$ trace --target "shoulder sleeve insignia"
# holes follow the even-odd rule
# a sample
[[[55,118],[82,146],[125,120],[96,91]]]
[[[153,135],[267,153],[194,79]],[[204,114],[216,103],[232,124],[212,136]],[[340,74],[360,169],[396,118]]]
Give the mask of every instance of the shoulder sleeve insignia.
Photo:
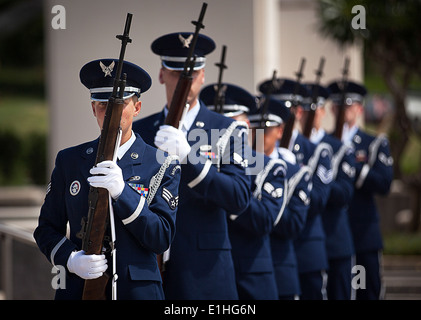
[[[174,210],[178,205],[179,196],[174,197],[170,191],[166,188],[164,187],[162,190],[162,198],[166,201],[169,206],[171,210]]]
[[[331,169],[327,170],[323,165],[320,165],[317,169],[317,175],[324,184],[328,184],[332,181],[333,175],[333,173]]]
[[[47,186],[46,191],[46,195],[48,195],[51,190],[51,181],[50,181]]]

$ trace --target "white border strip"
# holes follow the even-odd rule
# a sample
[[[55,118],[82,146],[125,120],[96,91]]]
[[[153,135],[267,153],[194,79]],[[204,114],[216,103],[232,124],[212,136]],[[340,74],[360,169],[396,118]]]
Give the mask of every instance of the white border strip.
[[[123,224],[126,225],[134,221],[140,214],[144,206],[145,202],[145,197],[141,196],[141,198],[137,207],[133,214],[127,218],[122,220]]]
[[[188,182],[188,187],[193,188],[196,186],[205,178],[209,171],[212,164],[213,163],[209,160],[207,160],[200,174],[193,180],[189,183]]]

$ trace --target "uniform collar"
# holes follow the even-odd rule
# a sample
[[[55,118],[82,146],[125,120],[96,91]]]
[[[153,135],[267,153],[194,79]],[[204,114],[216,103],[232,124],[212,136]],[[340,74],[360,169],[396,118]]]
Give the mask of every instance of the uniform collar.
[[[146,144],[141,137],[137,134],[133,134],[131,138],[134,138],[133,142],[123,155],[121,159],[118,160],[118,164],[122,170],[123,176],[125,180],[130,179],[136,177],[135,166],[142,164],[146,147]],[[144,160],[147,161],[147,159]]]
[[[184,121],[182,125],[181,130],[186,134],[190,129],[192,125],[200,110],[200,104],[198,100],[196,100],[195,106],[187,112],[186,117],[185,115]],[[164,119],[167,117],[168,113],[168,104],[164,109]]]
[[[314,143],[317,144],[321,141],[325,134],[325,130],[321,128],[318,130],[317,130],[314,128],[313,127],[310,138],[309,140]]]
[[[288,147],[289,150],[292,151],[293,151],[293,149],[294,145],[299,133],[297,129],[294,129],[292,132],[292,133]]]
[[[136,139],[136,137],[133,131],[132,130],[130,139],[123,144],[124,145],[119,146],[118,150],[117,151],[117,156],[118,160],[122,160],[121,159],[130,148],[132,146]]]
[[[198,108],[195,110],[194,117],[191,118],[191,123],[189,129],[188,127],[188,131],[190,131],[194,129],[201,129],[206,130],[209,125],[210,118],[209,115],[211,112],[200,100],[197,105],[193,108]]]
[[[140,135],[136,133],[132,133],[131,138],[123,145],[118,149],[118,161],[120,166],[123,163],[128,162],[137,164],[142,162],[143,157],[146,146],[146,144],[140,136]],[[81,157],[89,159],[94,162],[96,157],[100,138],[96,139],[86,144],[82,150]],[[121,151],[121,157],[119,156]]]
[[[275,149],[277,153],[276,156],[292,164],[296,164],[296,158],[295,154],[288,149],[287,148],[279,147]],[[272,158],[272,155],[271,156]]]
[[[134,169],[134,165],[138,165],[142,163],[146,147],[146,144],[140,136],[140,135],[132,133],[132,137],[123,145],[125,150],[122,156],[118,161],[118,164],[122,170],[124,179],[126,180],[132,177],[136,177]],[[84,145],[84,147],[81,151],[81,156],[88,161],[87,165],[91,167],[94,165],[97,153],[100,137]],[[89,176],[89,170],[82,170],[82,174],[88,178]],[[85,168],[83,165],[81,168]],[[120,151],[119,147],[118,154]]]
[[[200,110],[200,104],[198,100],[196,100],[195,106],[187,112],[187,113],[184,119],[181,130],[186,134],[190,129],[192,127],[193,123],[197,116]]]

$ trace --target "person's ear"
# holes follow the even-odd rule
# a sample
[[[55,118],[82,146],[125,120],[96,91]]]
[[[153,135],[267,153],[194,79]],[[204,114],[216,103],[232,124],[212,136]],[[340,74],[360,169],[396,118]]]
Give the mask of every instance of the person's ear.
[[[163,76],[164,71],[162,67],[161,68],[159,72],[159,82],[160,84],[164,84],[164,74]]]
[[[134,117],[135,117],[140,113],[141,109],[141,102],[139,99],[135,104],[135,108]]]
[[[92,112],[93,112],[94,117],[96,117],[96,115],[95,102],[93,101],[91,101]]]

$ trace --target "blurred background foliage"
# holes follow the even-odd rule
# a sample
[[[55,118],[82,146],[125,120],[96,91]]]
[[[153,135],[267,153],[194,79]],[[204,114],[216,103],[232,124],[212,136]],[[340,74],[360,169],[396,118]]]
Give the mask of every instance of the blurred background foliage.
[[[45,99],[45,75],[44,44],[45,40],[43,26],[42,1],[36,0],[25,1],[9,0],[0,0],[0,146],[1,150],[0,165],[0,185],[22,185],[29,184],[42,185],[46,184],[46,165],[48,122],[47,105]]]

